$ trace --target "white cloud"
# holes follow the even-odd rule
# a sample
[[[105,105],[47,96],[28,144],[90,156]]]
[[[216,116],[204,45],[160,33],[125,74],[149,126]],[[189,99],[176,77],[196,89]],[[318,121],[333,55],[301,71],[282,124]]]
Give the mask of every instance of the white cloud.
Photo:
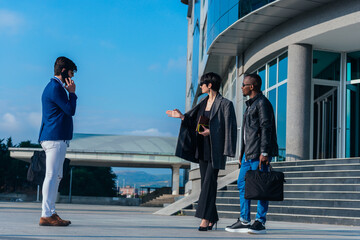
[[[9,131],[9,130],[13,131],[14,130],[18,130],[19,124],[16,118],[13,114],[9,113],[5,113],[2,117],[2,119],[0,123],[0,129],[1,129],[5,131]]]
[[[10,34],[15,34],[19,32],[21,26],[23,25],[24,21],[22,16],[15,12],[3,9],[0,9],[0,33],[5,33],[3,32]]]
[[[167,70],[170,71],[175,70],[186,71],[186,57],[179,57],[176,59],[170,59],[168,62],[167,66]]]
[[[146,136],[172,136],[172,134],[168,132],[160,132],[158,129],[154,128],[149,128],[151,129],[143,130],[136,130],[128,132],[123,133],[126,135]]]
[[[167,63],[159,64],[161,63],[154,63],[150,65],[149,65],[147,69],[151,71],[158,71],[162,69],[165,71],[163,72],[177,71],[186,72],[186,57],[180,57],[176,58],[173,58],[169,59]]]
[[[0,139],[5,139],[9,137],[12,137],[14,143],[18,143],[22,141],[29,140],[36,142],[37,140],[41,122],[41,113],[37,112],[14,111],[10,112],[0,113]]]
[[[157,63],[153,63],[155,64],[150,64],[152,65],[148,66],[148,70],[152,71],[156,71],[160,69],[161,69],[161,64]]]

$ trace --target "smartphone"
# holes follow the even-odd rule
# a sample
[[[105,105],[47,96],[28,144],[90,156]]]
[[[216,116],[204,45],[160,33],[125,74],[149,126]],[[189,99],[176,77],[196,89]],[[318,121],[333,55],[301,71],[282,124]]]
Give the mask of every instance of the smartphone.
[[[65,71],[61,72],[61,75],[66,86],[67,86],[66,81],[66,80],[64,79],[69,78],[68,71],[66,68]]]
[[[66,80],[64,79],[69,77],[67,68],[65,71],[61,72],[61,75],[64,80]]]

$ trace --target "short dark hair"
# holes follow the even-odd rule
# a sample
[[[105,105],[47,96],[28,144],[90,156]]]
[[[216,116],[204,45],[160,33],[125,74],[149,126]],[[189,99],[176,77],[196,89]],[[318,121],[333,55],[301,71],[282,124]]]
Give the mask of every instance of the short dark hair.
[[[68,58],[61,56],[56,59],[54,66],[54,75],[60,75],[62,71],[63,68],[76,72],[77,71],[77,67],[73,61]]]
[[[219,75],[213,72],[209,72],[202,75],[200,79],[200,85],[203,84],[209,85],[207,84],[211,83],[212,85],[211,89],[217,92],[219,91],[221,85],[222,79]]]
[[[261,91],[262,81],[261,77],[257,74],[247,74],[245,77],[245,78],[248,77],[251,79],[252,79],[254,88],[255,91],[259,92]]]

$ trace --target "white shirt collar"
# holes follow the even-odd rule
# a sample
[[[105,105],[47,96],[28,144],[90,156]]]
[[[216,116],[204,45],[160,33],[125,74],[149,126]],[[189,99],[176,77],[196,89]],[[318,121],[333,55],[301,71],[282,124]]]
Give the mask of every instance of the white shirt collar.
[[[54,76],[53,78],[59,82],[62,86],[63,87],[65,88],[65,83],[64,83],[58,78]]]

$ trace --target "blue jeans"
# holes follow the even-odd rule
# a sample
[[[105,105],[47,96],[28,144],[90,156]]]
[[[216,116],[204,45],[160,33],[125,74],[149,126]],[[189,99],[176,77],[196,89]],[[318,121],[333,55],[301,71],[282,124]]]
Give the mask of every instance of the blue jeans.
[[[242,161],[239,175],[237,184],[238,184],[239,193],[240,197],[240,220],[244,222],[249,222],[251,221],[250,216],[250,207],[251,201],[244,198],[245,190],[245,175],[248,170],[256,170],[258,167],[259,163],[259,159],[250,159],[245,161],[245,154],[242,160]],[[255,220],[259,221],[265,224],[266,220],[266,216],[268,209],[269,201],[259,200],[257,206],[257,211],[256,218]],[[261,171],[268,171],[268,167],[267,165],[263,165]],[[271,162],[271,157],[269,157],[269,162]]]

